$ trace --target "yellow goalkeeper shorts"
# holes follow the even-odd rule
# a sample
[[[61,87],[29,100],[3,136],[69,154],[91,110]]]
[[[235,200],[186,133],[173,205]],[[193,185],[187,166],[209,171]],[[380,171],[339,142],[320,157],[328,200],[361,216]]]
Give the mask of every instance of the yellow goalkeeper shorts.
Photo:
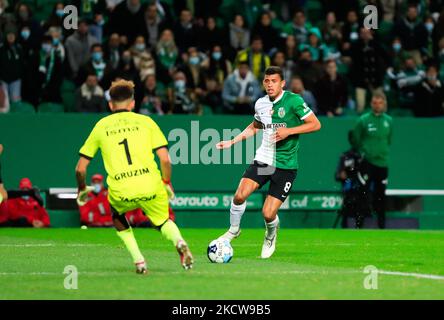
[[[154,226],[159,226],[165,223],[169,218],[169,203],[167,193],[162,183],[157,192],[157,193],[151,195],[132,197],[118,196],[114,196],[109,191],[108,198],[110,204],[120,215],[136,209],[140,208],[149,219]]]

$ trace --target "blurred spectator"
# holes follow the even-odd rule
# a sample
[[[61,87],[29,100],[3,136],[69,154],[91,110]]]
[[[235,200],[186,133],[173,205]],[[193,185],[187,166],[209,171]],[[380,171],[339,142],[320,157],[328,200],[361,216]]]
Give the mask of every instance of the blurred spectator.
[[[194,90],[198,88],[202,88],[205,74],[205,70],[209,63],[208,59],[206,55],[198,51],[196,47],[189,47],[187,54],[183,54],[183,63],[177,66],[177,69],[183,72],[187,78],[187,86]]]
[[[17,30],[21,31],[25,26],[29,28],[30,32],[30,41],[34,44],[32,45],[37,45],[41,40],[42,34],[43,36],[43,31],[38,21],[33,18],[33,13],[29,6],[24,3],[18,3],[16,7],[16,26]]]
[[[7,99],[11,102],[16,102],[21,100],[21,86],[22,82],[21,79],[23,75],[23,51],[21,46],[16,42],[16,30],[11,28],[6,30],[6,37],[4,42],[0,46],[0,80]]]
[[[104,53],[105,59],[109,65],[112,70],[116,70],[119,65],[121,52],[122,50],[120,44],[120,39],[119,35],[120,34],[114,33],[112,34],[111,34],[108,40],[108,44],[104,49]]]
[[[264,53],[263,48],[263,44],[262,40],[259,36],[255,36],[253,39],[250,47],[237,53],[236,64],[239,64],[240,61],[246,61],[249,65],[251,70],[256,78],[257,79],[261,78],[265,70],[270,64],[270,60],[269,56]]]
[[[426,28],[418,16],[418,7],[414,4],[409,4],[407,11],[406,16],[399,21],[395,27],[395,34],[400,37],[403,48],[410,54],[411,54],[417,65],[422,64],[422,55],[426,52],[428,33]]]
[[[64,46],[62,40],[62,29],[59,27],[51,26],[53,27],[50,27],[47,34],[52,37],[52,43],[54,48],[60,57],[63,63],[66,55]]]
[[[294,76],[291,80],[290,85],[290,91],[294,93],[299,94],[313,111],[313,112],[317,113],[318,111],[317,102],[312,92],[305,89],[304,86],[302,79],[298,76]]]
[[[250,42],[250,31],[245,27],[244,22],[244,18],[240,15],[235,15],[233,22],[229,23],[230,41],[230,47],[236,51],[241,50],[247,48]]]
[[[91,48],[91,52],[90,59],[87,63],[80,68],[78,75],[77,83],[82,85],[84,81],[85,82],[87,75],[92,74],[96,75],[100,85],[103,88],[108,88],[111,83],[111,79],[113,71],[111,66],[104,60],[104,56],[102,46],[99,44],[94,44]]]
[[[104,92],[98,83],[97,75],[94,73],[87,75],[86,80],[76,92],[76,99],[75,97],[76,105],[76,110],[79,112],[83,112],[87,113],[94,112],[106,112],[106,101],[104,96]]]
[[[98,40],[99,43],[103,43],[105,21],[103,15],[99,13],[95,13],[97,14],[94,14],[94,18],[90,26],[89,27],[89,33]]]
[[[404,62],[403,68],[396,74],[394,74],[394,78],[392,80],[396,87],[398,91],[399,103],[402,108],[407,109],[413,109],[415,102],[415,91],[416,87],[425,77],[424,71],[418,68],[413,57],[407,56]]]
[[[372,92],[381,88],[385,71],[385,61],[389,61],[389,58],[385,51],[378,42],[374,40],[372,31],[363,27],[360,31],[360,39],[352,45],[351,50],[352,63],[350,75],[355,88],[356,102],[357,113],[362,113],[366,104],[367,90],[372,91]]]
[[[326,72],[316,84],[315,94],[318,104],[318,114],[322,115],[333,116],[341,115],[343,113],[343,109],[346,105],[348,100],[348,89],[346,80],[342,76],[337,74],[337,66],[335,60],[329,60],[324,67]]]
[[[50,226],[50,221],[49,216],[47,212],[44,207],[39,204],[35,199],[29,196],[22,196],[21,198],[7,199],[7,207],[9,218],[9,226],[18,227],[28,227],[41,228]],[[22,190],[29,190],[34,189],[31,182],[29,178],[24,178],[20,180],[19,188]]]
[[[383,7],[383,20],[389,22],[393,22],[397,20],[398,18],[399,13],[399,9],[403,0],[382,0],[380,1]]]
[[[316,83],[322,75],[322,70],[319,65],[314,63],[310,50],[306,49],[300,52],[300,58],[298,62],[293,69],[293,74],[301,77],[305,87],[308,91],[313,91]]]
[[[178,56],[178,49],[175,43],[174,36],[171,30],[167,29],[162,32],[162,33],[156,47],[156,52],[158,64],[159,80],[166,84],[170,82]]]
[[[60,103],[62,102],[61,95],[61,86],[63,78],[63,65],[60,53],[53,44],[53,39],[49,36],[44,36],[40,52],[39,74],[40,82],[40,102],[47,102]]]
[[[248,29],[252,29],[256,23],[261,13],[262,4],[260,0],[239,0],[233,1],[232,6],[232,12],[240,15],[245,18],[245,23]],[[234,16],[233,14],[230,16]]]
[[[329,55],[329,51],[327,46],[326,45],[322,43],[321,36],[320,32],[318,28],[311,28],[308,35],[308,41],[309,42],[300,44],[299,49],[301,51],[305,49],[310,50],[313,61],[317,62],[321,62],[327,59]]]
[[[278,46],[279,34],[278,30],[275,29],[271,24],[272,20],[269,12],[263,12],[258,22],[252,32],[253,37],[255,36],[259,36],[262,38],[264,51],[267,53],[270,53],[270,51]]]
[[[134,64],[130,50],[126,50],[122,52],[122,55],[120,60],[119,67],[114,71],[113,76],[113,81],[117,77],[128,80],[132,81],[136,84],[136,88],[137,88],[137,84],[140,84],[141,79],[140,81],[139,73]],[[108,87],[103,87],[106,88]]]
[[[299,54],[296,39],[294,35],[288,35],[285,40],[285,44],[282,50],[285,54],[286,57],[289,62],[294,63],[298,60]]]
[[[197,46],[198,42],[197,39],[198,31],[197,27],[193,23],[193,17],[191,11],[187,9],[181,11],[180,15],[179,20],[175,25],[173,30],[177,46],[180,52],[186,52],[187,49],[192,46]]]
[[[21,30],[19,38],[19,42],[23,49],[23,71],[22,84],[21,91],[23,100],[32,104],[36,107],[39,102],[40,88],[35,84],[36,80],[36,74],[38,74],[38,70],[40,61],[40,43],[37,41],[32,41],[32,33],[30,28],[26,25],[24,25]]]
[[[438,78],[438,69],[435,65],[431,65],[427,67],[426,78],[420,83],[416,89],[415,95],[414,112],[415,116],[420,117],[435,117],[444,116],[444,88],[441,82]]]
[[[182,114],[186,114],[199,113],[200,109],[197,103],[196,96],[193,90],[189,89],[187,85],[187,79],[184,73],[178,70],[174,75],[173,79],[174,79],[173,85],[168,89],[168,94],[169,102],[170,106],[169,113]]]
[[[92,175],[91,184],[95,189],[89,193],[88,198],[85,205],[79,207],[80,215],[80,220],[81,224],[90,227],[108,227],[113,226],[112,215],[108,198],[108,193],[107,189],[103,186],[103,176],[99,174]]]
[[[158,40],[162,31],[166,26],[161,17],[158,13],[158,10],[156,4],[152,3],[147,6],[145,13],[145,37],[150,48],[155,48]]]
[[[231,75],[228,76],[224,83],[222,97],[224,101],[224,106],[228,112],[239,114],[252,114],[254,109],[254,104],[262,93],[259,84],[254,75],[250,70],[249,65],[246,61],[241,61],[238,66]]]
[[[152,56],[150,51],[146,47],[145,38],[142,36],[138,36],[135,41],[134,44],[130,50],[132,55],[135,67],[139,71],[139,75],[140,79],[145,79],[149,75],[155,74],[156,67],[154,58]]]
[[[286,24],[283,30],[286,35],[294,35],[296,39],[299,44],[307,42],[308,32],[311,27],[311,24],[306,22],[306,18],[305,13],[301,10],[299,9],[294,13],[292,21]]]
[[[7,192],[4,187],[2,176],[1,161],[0,162],[0,205],[5,201],[7,200],[8,196]],[[0,156],[2,155],[4,148],[2,144],[0,144]],[[5,220],[1,220],[0,218],[0,223],[5,222]],[[0,206],[0,210],[2,209]]]
[[[284,81],[285,79],[287,87],[289,85],[291,80],[292,74],[292,68],[293,64],[291,60],[286,60],[285,54],[281,51],[277,51],[274,55],[273,58],[272,65],[280,67],[283,73],[283,79]]]
[[[113,10],[110,16],[108,24],[108,29],[109,34],[114,33],[118,33],[122,35],[126,36],[129,43],[133,43],[136,37],[146,29],[145,18],[145,5],[142,4],[140,0],[125,0],[116,6]]]
[[[67,52],[68,60],[70,68],[72,78],[77,79],[79,68],[89,62],[90,56],[90,49],[94,44],[98,44],[98,40],[94,37],[88,33],[89,27],[87,21],[80,21],[77,30],[70,36],[66,39],[65,45]]]
[[[347,12],[346,21],[342,28],[342,49],[344,54],[348,56],[347,52],[350,50],[351,45],[359,40],[360,25],[358,12],[354,9]]]
[[[206,24],[202,30],[199,36],[199,48],[205,52],[210,51],[213,47],[217,45],[222,46],[226,46],[227,44],[226,36],[223,31],[217,27],[215,17],[207,17]]]
[[[222,95],[222,86],[216,78],[210,76],[206,77],[202,88],[197,88],[196,93],[200,102],[205,105],[210,106],[214,114],[215,113],[221,113],[221,108],[223,104]]]
[[[64,30],[63,25],[64,15],[65,17],[64,9],[65,5],[64,3],[60,1],[55,3],[52,11],[51,14],[47,20],[43,25],[43,29],[47,30],[51,27],[59,27],[63,29],[61,30]]]
[[[156,76],[153,74],[147,76],[144,82],[143,92],[143,96],[140,108],[139,113],[147,115],[152,114],[157,114],[162,115],[166,112],[167,108],[167,104],[166,91],[163,85],[156,81]]]
[[[343,22],[346,20],[348,12],[352,10],[358,12],[360,8],[360,1],[358,0],[345,0],[337,1],[325,0],[321,0],[321,2],[326,13],[331,11],[334,12],[339,22]]]
[[[222,87],[223,83],[226,78],[232,71],[232,67],[230,62],[225,56],[220,45],[216,45],[211,48],[211,54],[209,58],[209,64],[207,72],[207,75],[215,79],[220,87]]]
[[[327,12],[326,19],[321,29],[321,33],[326,45],[331,48],[338,50],[340,49],[340,44],[342,41],[342,35],[341,26],[336,20],[336,16],[334,12]]]
[[[439,70],[439,79],[442,81],[444,81],[444,36],[439,42],[439,50],[438,57],[440,69]]]

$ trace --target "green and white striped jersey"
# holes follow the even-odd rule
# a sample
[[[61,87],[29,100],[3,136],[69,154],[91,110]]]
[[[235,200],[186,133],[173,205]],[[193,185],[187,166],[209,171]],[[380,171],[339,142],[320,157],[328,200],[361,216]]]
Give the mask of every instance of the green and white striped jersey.
[[[299,135],[291,135],[284,140],[273,144],[270,139],[272,134],[276,132],[277,128],[284,127],[292,128],[303,124],[303,120],[313,112],[306,104],[301,96],[284,90],[281,95],[274,100],[276,101],[271,101],[267,95],[257,100],[255,107],[255,120],[261,123],[263,127],[263,136],[261,145],[256,151],[255,160],[274,166],[281,169],[298,169],[299,166],[298,161]]]

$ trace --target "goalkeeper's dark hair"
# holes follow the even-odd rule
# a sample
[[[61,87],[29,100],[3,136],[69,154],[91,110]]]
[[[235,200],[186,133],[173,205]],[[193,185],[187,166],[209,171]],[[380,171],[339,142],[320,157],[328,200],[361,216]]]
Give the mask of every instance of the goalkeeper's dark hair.
[[[119,80],[112,83],[109,93],[110,93],[111,100],[114,102],[121,102],[134,99],[134,90],[135,84],[131,81],[123,80]]]
[[[269,66],[265,71],[265,75],[272,75],[277,74],[279,75],[281,80],[284,80],[283,72],[281,68],[277,66]]]

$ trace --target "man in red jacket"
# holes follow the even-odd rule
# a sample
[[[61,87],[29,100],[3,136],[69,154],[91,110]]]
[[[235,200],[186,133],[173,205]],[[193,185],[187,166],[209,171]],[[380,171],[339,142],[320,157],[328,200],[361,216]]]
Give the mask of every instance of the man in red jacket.
[[[24,196],[7,200],[6,204],[9,217],[9,226],[26,227],[30,227],[41,228],[50,226],[50,221],[49,216],[47,212],[43,206],[38,203],[35,199],[25,194]],[[32,190],[32,184],[29,178],[22,178],[19,185],[20,190]]]
[[[88,199],[84,205],[79,207],[81,224],[92,227],[106,227],[113,226],[112,215],[108,199],[107,200],[108,192],[104,187],[103,182],[103,176],[99,174],[92,175],[91,183],[93,188],[95,189],[88,194]]]

